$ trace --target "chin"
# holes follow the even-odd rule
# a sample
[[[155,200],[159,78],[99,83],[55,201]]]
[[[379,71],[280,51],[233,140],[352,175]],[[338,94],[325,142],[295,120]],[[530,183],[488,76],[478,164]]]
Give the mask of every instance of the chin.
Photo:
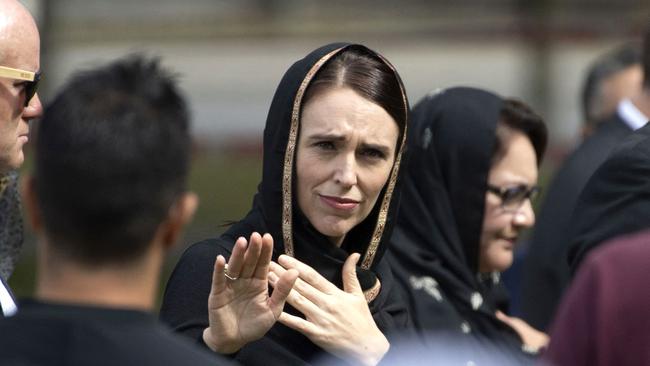
[[[312,224],[320,233],[328,237],[343,237],[355,226],[343,220],[335,220],[337,221],[329,220],[320,220],[317,222]]]
[[[512,256],[508,257],[510,258],[505,258],[498,262],[494,267],[495,267],[495,271],[502,272],[506,271],[508,269],[512,266],[513,260]]]

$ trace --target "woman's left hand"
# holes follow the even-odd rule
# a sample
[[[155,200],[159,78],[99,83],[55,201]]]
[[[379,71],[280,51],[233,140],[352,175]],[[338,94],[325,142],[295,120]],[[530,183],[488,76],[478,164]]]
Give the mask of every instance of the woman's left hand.
[[[283,324],[303,334],[320,347],[336,356],[366,365],[376,365],[389,349],[389,342],[375,323],[356,275],[356,264],[361,256],[356,253],[349,256],[343,266],[343,290],[341,290],[311,267],[288,255],[281,255],[278,260],[279,264],[272,262],[268,280],[273,286],[287,269],[294,269],[299,272],[299,276],[286,300],[304,315],[305,319],[282,312],[278,320]]]

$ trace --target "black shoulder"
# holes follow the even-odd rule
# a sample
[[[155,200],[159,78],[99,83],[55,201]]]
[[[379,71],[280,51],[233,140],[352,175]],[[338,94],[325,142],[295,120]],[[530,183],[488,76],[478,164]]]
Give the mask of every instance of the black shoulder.
[[[207,303],[211,288],[214,264],[218,255],[223,255],[228,260],[233,244],[219,238],[214,238],[198,242],[186,249],[177,263],[167,283],[160,311],[160,319],[176,331],[184,334],[196,341],[200,339],[203,330],[208,324]]]

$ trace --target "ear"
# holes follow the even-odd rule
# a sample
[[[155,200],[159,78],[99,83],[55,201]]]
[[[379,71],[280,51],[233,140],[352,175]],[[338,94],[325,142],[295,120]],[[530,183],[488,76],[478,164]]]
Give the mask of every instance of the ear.
[[[35,178],[31,175],[24,175],[21,179],[20,189],[26,217],[32,228],[35,233],[41,234],[42,230],[42,219],[40,207],[38,203],[35,187]]]
[[[176,244],[185,226],[191,221],[198,206],[199,198],[194,192],[186,192],[181,195],[171,207],[168,214],[168,217],[162,225],[164,226],[163,243],[165,249],[169,249]]]

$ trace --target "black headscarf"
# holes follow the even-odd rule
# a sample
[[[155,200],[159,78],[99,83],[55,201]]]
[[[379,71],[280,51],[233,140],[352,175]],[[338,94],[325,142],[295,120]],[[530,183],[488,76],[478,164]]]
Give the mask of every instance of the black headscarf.
[[[402,83],[392,65],[380,55],[363,46],[336,42],[317,49],[292,65],[282,79],[276,91],[268,114],[264,135],[264,153],[262,181],[253,200],[253,206],[245,218],[235,224],[220,237],[195,244],[184,253],[169,281],[160,316],[172,326],[196,339],[200,339],[202,330],[207,326],[207,300],[210,288],[212,265],[217,254],[229,257],[236,239],[241,236],[249,238],[252,232],[269,233],[274,237],[274,261],[281,254],[286,253],[311,266],[331,282],[342,288],[342,265],[349,255],[357,251],[362,257],[357,269],[358,278],[369,302],[370,310],[377,325],[386,334],[406,326],[408,320],[406,308],[398,293],[392,290],[393,279],[388,264],[381,260],[388,244],[394,223],[399,196],[398,174],[402,153],[405,148],[406,127],[401,127],[394,164],[390,176],[369,216],[347,234],[340,248],[332,244],[327,237],[316,230],[299,210],[293,188],[295,184],[295,156],[300,124],[302,98],[311,80],[325,63],[344,50],[354,48],[384,62],[393,72],[400,87],[406,122],[408,110],[408,104]],[[263,339],[245,346],[238,354],[237,359],[248,364],[271,364],[275,362],[290,364],[314,360],[322,351],[301,334],[276,323]],[[299,314],[287,304],[284,311]]]
[[[521,349],[521,341],[515,332],[496,318],[497,300],[494,291],[478,278],[479,246],[482,229],[488,176],[496,143],[496,128],[503,102],[497,95],[478,89],[459,87],[440,91],[426,97],[415,106],[412,112],[412,122],[409,128],[409,158],[404,179],[401,210],[391,244],[389,259],[395,276],[405,291],[412,319],[417,329],[422,332],[440,331],[473,334],[500,342],[504,341]]]
[[[248,237],[253,231],[270,232],[274,239],[275,258],[283,253],[291,255],[315,268],[320,273],[338,286],[342,287],[341,271],[343,263],[352,252],[362,253],[358,274],[363,290],[371,289],[376,284],[376,277],[372,270],[384,254],[392,231],[392,224],[398,203],[398,195],[395,189],[404,142],[404,131],[400,131],[394,166],[388,181],[369,216],[347,234],[341,247],[332,244],[326,236],[317,231],[295,205],[296,197],[292,187],[295,183],[295,152],[300,127],[301,101],[309,82],[327,61],[343,50],[353,47],[375,56],[394,69],[383,57],[361,45],[337,43],[321,47],[294,64],[285,74],[276,91],[268,114],[264,135],[264,149],[263,176],[253,203],[253,207],[245,219],[231,227],[222,237],[232,243],[240,236]],[[408,110],[406,95],[402,87],[405,114]],[[401,87],[401,81],[395,72]]]
[[[621,235],[636,232],[650,227],[650,125],[646,125],[626,137],[589,179],[578,199],[569,224],[569,262],[574,275],[581,263],[590,251],[604,242]]]

